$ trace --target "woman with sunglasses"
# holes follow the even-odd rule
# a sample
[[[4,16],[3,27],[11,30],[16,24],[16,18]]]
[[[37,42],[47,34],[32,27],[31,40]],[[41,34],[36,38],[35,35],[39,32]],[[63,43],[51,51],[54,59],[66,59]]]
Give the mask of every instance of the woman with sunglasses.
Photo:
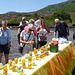
[[[22,55],[26,54],[24,53],[29,53],[29,51],[33,51],[33,47],[34,41],[33,42],[34,38],[34,33],[33,32],[34,28],[33,24],[28,24],[28,25],[27,29],[22,31],[20,37],[20,47],[23,47]]]
[[[33,29],[34,37],[34,41],[33,48],[36,48],[36,41],[37,31],[35,25],[34,27],[34,31]],[[34,19],[30,19],[29,22],[29,24],[33,24],[34,26],[34,21],[35,23]],[[24,29],[26,30],[28,26],[27,25]]]

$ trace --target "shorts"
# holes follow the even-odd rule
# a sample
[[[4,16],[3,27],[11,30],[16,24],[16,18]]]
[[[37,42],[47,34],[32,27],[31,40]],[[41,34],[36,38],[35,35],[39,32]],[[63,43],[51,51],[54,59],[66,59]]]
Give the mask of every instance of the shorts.
[[[33,47],[34,48],[36,48],[36,42],[34,42]]]
[[[0,45],[0,53],[3,53],[4,51],[4,54],[9,54],[9,50],[7,46],[9,45],[7,44],[5,45]]]
[[[22,53],[23,51],[23,47],[20,47],[19,45],[19,53]]]
[[[39,47],[44,46],[47,42],[48,41],[39,41]]]

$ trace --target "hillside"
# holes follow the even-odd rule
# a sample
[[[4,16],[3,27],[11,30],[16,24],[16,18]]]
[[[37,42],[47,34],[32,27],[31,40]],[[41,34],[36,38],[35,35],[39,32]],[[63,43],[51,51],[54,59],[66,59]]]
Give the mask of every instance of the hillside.
[[[9,12],[5,13],[7,14],[18,14],[20,12],[11,11]]]
[[[38,10],[38,12],[53,11],[57,11],[61,10],[62,11],[75,12],[75,0],[69,0],[65,2],[63,2],[58,4],[50,5],[42,9]]]
[[[40,17],[43,16],[44,17],[46,21],[46,25],[49,26],[54,26],[54,19],[58,17],[59,18],[62,20],[63,20],[70,26],[72,26],[72,24],[75,24],[75,0],[68,0],[68,1],[53,5],[51,5],[40,10],[35,12],[29,12],[27,13],[23,12],[23,13],[12,11],[8,12],[4,14],[0,14],[0,25],[2,20],[7,20],[9,23],[10,24],[14,26],[15,25],[19,24],[19,23],[22,19],[23,16],[27,17],[26,18],[26,20],[28,20],[32,18],[35,20],[36,20]],[[65,17],[62,15],[67,15]],[[63,14],[62,12],[63,10]],[[66,11],[68,12],[65,12]]]

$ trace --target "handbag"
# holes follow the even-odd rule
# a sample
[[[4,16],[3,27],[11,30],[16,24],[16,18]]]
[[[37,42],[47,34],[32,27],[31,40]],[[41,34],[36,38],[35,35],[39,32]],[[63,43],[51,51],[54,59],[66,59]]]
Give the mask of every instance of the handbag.
[[[23,47],[19,47],[20,52],[22,53],[23,49],[25,45],[24,43]],[[25,41],[28,41],[31,34],[32,33],[30,33],[27,40]]]

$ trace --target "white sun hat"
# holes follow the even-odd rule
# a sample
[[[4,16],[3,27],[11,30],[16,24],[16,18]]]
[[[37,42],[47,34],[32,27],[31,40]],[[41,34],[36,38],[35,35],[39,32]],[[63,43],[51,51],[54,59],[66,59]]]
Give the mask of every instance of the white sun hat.
[[[60,21],[57,17],[55,20],[55,24],[57,22],[61,22]]]
[[[28,24],[28,27],[27,28],[31,30],[34,30],[34,25],[32,24]]]

